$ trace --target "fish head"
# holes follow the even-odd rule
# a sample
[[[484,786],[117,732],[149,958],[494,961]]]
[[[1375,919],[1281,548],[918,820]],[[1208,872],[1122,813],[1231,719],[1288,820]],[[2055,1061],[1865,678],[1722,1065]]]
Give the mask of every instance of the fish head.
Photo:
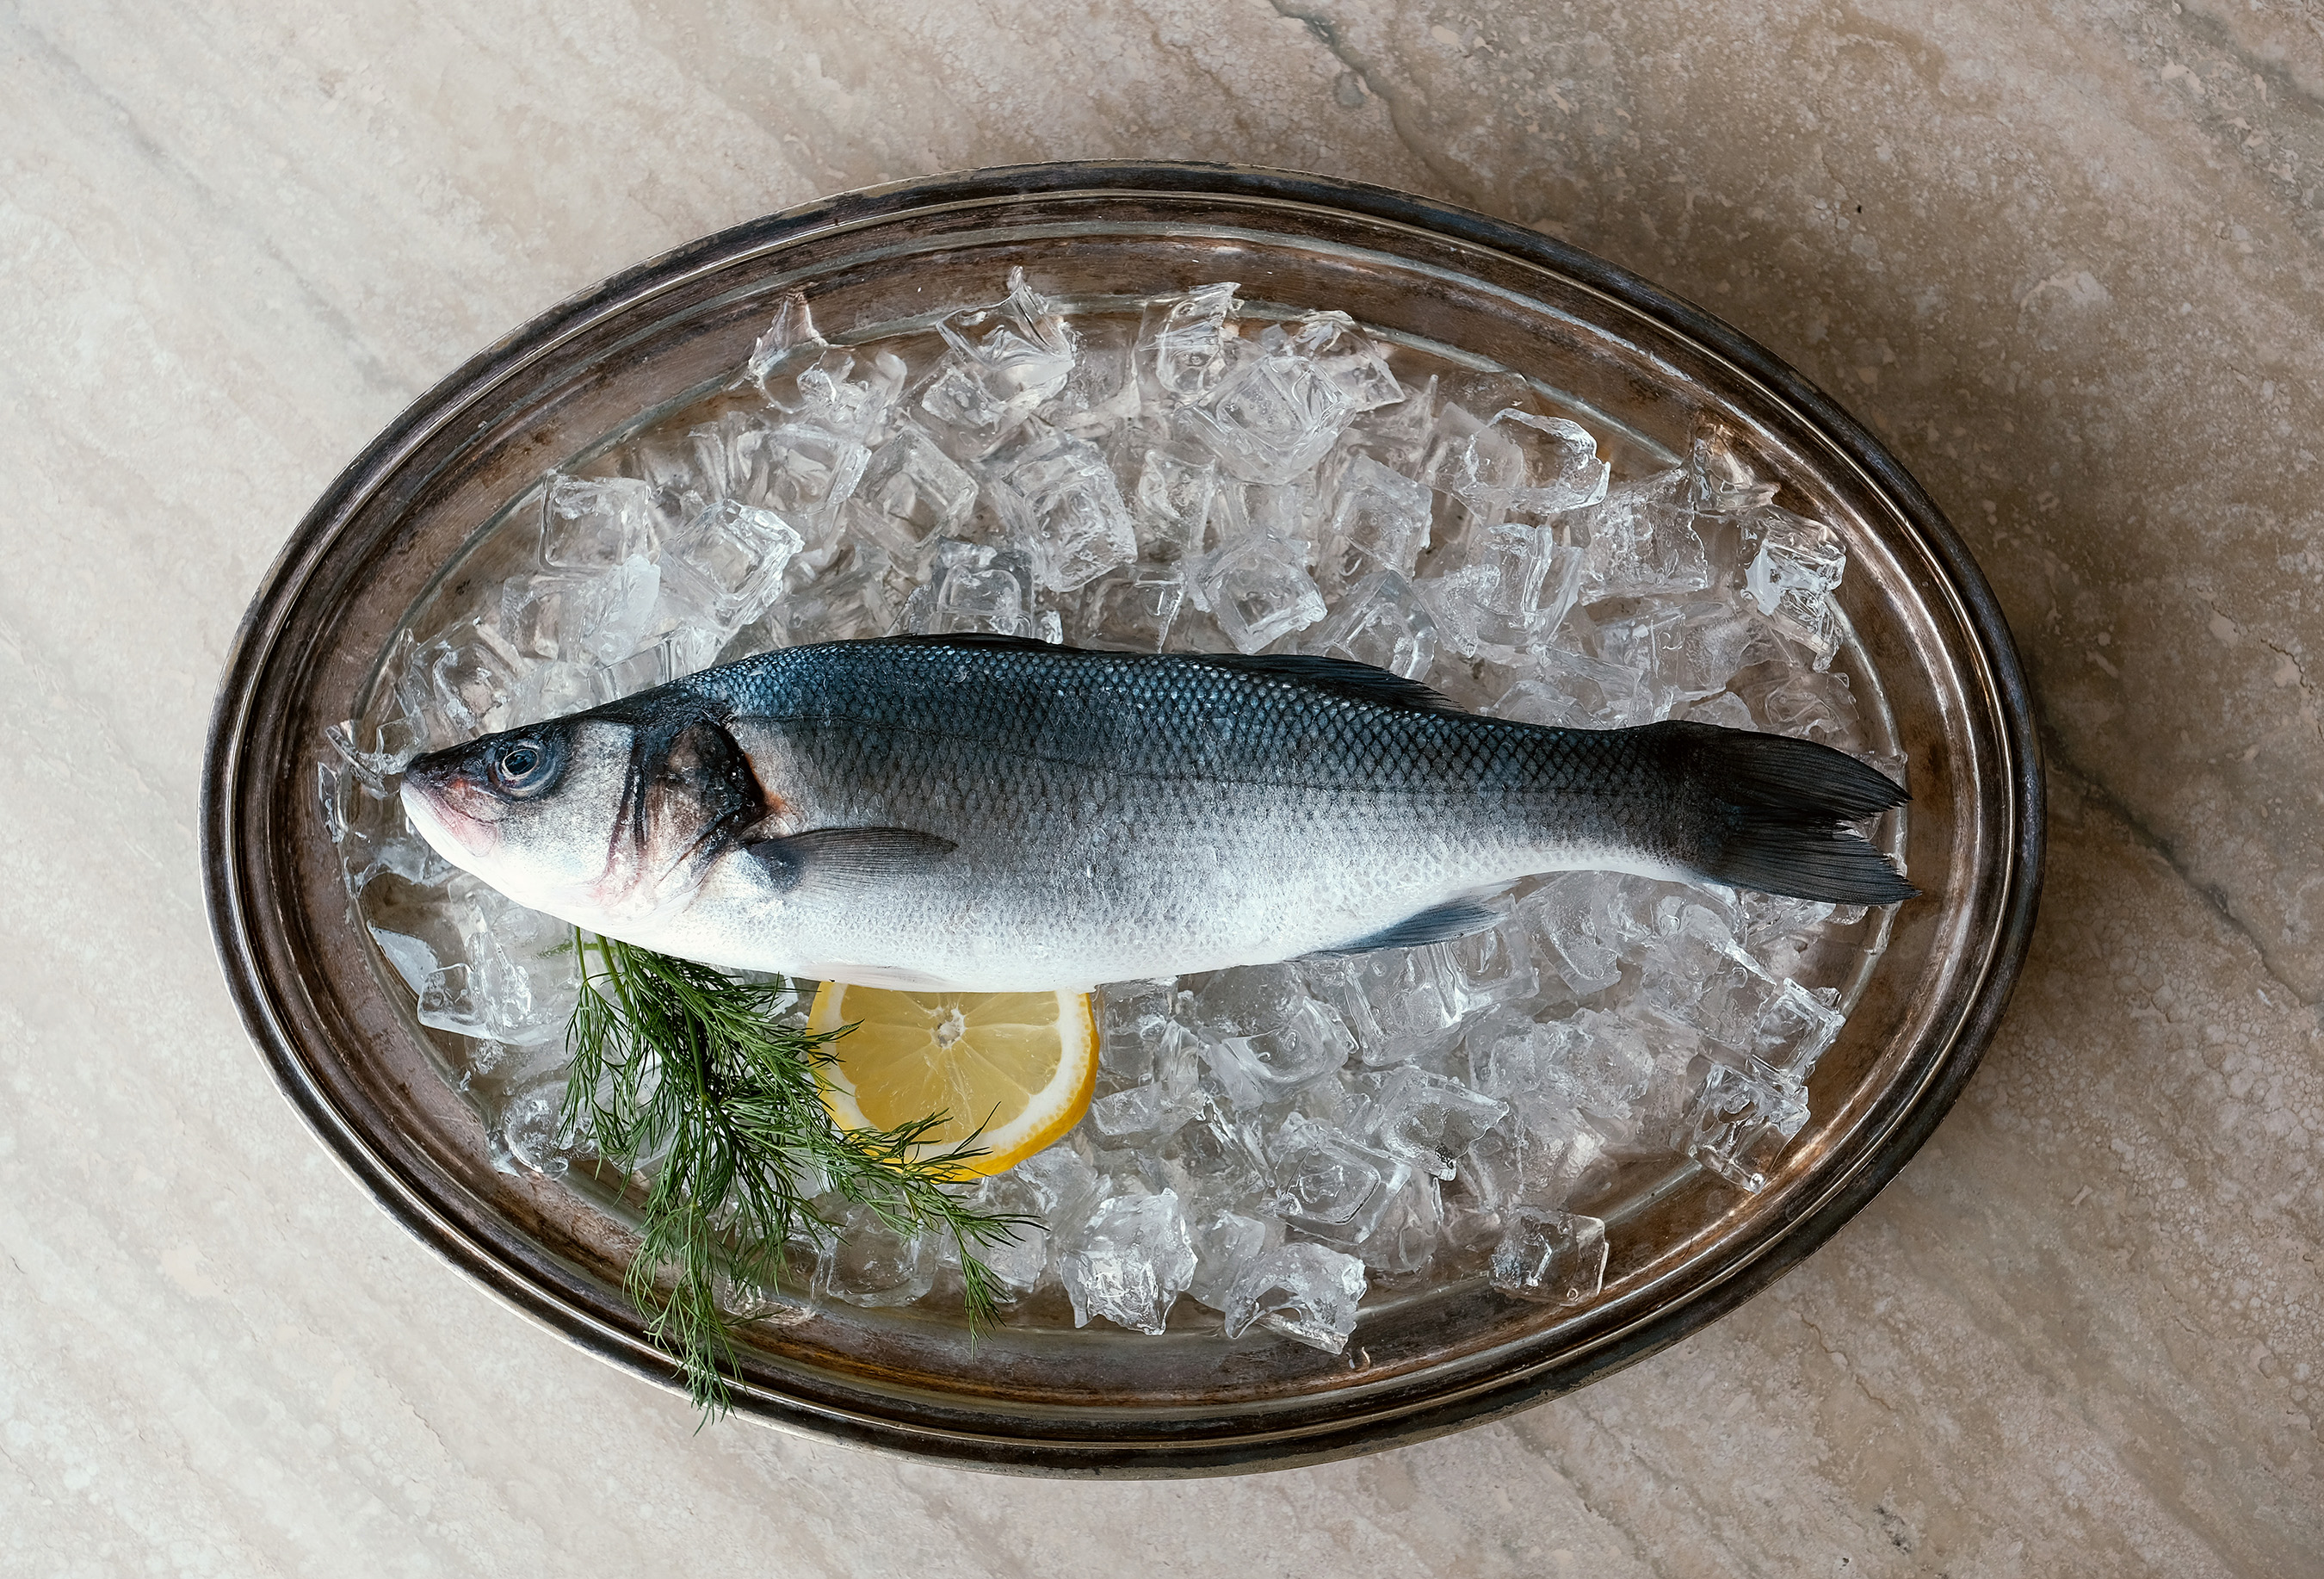
[[[413,759],[404,771],[400,796],[410,823],[439,854],[521,903],[570,919],[604,906],[606,881],[617,864],[615,845],[629,784],[635,731],[623,723],[578,716],[505,731]]]
[[[747,758],[716,718],[700,706],[657,692],[567,717],[501,733],[417,758],[405,770],[401,796],[411,823],[445,858],[521,903],[597,930],[635,937],[659,916],[688,904],[713,864],[768,808]]]

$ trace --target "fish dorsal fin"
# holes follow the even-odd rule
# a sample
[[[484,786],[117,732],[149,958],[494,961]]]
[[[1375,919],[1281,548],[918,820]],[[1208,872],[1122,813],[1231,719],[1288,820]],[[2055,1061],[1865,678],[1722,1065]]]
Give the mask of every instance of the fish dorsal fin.
[[[975,651],[1035,652],[1050,655],[1071,654],[1086,651],[1048,642],[1038,638],[992,633],[959,633],[944,634],[901,635],[873,639],[882,645],[964,648]]]
[[[881,638],[888,644],[1034,653],[1069,658],[1084,656],[1133,659],[1142,663],[1200,665],[1277,678],[1354,700],[1416,711],[1458,713],[1461,709],[1434,688],[1384,669],[1350,660],[1300,654],[1171,653],[1133,654],[1059,645],[1029,637],[983,633]]]
[[[1395,947],[1406,947],[1445,941],[1483,929],[1500,919],[1497,912],[1472,900],[1462,899],[1441,903],[1407,917],[1378,932],[1335,947],[1315,951],[1310,957],[1328,958]]]
[[[1360,701],[1417,711],[1456,713],[1462,711],[1451,700],[1426,685],[1360,662],[1329,657],[1296,654],[1188,654],[1187,661],[1284,679]]]
[[[749,840],[742,848],[785,891],[804,887],[859,892],[919,873],[956,849],[954,842],[918,830],[900,827],[814,828],[790,836]]]

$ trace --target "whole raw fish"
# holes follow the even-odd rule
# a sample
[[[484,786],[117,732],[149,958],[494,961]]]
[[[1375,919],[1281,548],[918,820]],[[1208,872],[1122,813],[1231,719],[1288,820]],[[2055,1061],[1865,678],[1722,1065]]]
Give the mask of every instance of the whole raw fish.
[[[413,761],[401,787],[410,817],[441,854],[518,900],[597,932],[715,965],[878,985],[974,991],[1050,990],[1437,940],[1489,921],[1473,898],[1530,873],[1582,867],[1711,881],[1840,902],[1892,903],[1915,892],[1868,842],[1843,826],[1906,799],[1889,779],[1840,752],[1799,740],[1678,722],[1592,733],[1463,715],[1425,687],[1362,665],[1317,658],[1113,654],[1010,638],[959,636],[838,642],[774,651],[561,719],[494,734]]]

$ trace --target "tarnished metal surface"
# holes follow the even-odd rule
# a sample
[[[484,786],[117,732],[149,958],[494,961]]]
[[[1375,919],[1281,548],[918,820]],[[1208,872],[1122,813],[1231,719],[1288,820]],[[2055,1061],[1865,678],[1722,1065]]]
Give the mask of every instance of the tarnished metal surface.
[[[1611,266],[1526,230],[1379,189],[1219,166],[1062,165],[989,171],[856,194],[743,226],[645,264],[549,313],[475,359],[402,416],[336,482],[287,544],[244,621],[216,710],[204,790],[204,865],[213,925],[238,1007],[286,1092],[329,1147],[400,1221],[497,1293],[594,1353],[664,1383],[672,1376],[617,1288],[629,1242],[620,1223],[566,1185],[493,1171],[475,1117],[436,1075],[401,1002],[376,975],[314,796],[325,725],[349,715],[387,636],[438,577],[484,522],[544,468],[734,365],[784,291],[805,287],[833,337],[984,298],[1012,263],[1059,294],[1151,293],[1232,278],[1250,299],[1342,309],[1382,328],[1491,356],[1676,449],[1698,412],[1715,412],[1743,434],[1794,505],[1840,525],[1852,557],[1841,599],[1884,685],[1912,766],[1909,873],[1925,896],[1906,907],[1840,1043],[1815,1070],[1812,1118],[1763,1193],[1746,1198],[1706,1177],[1691,1178],[1622,1223],[1601,1297],[1578,1312],[1519,1304],[1475,1281],[1385,1301],[1337,1358],[1263,1336],[1006,1329],[969,1347],[958,1324],[921,1313],[836,1309],[794,1326],[756,1330],[737,1407],[784,1427],[908,1453],[1019,1473],[1153,1475],[1231,1472],[1322,1460],[1429,1436],[1575,1387],[1665,1346],[1733,1307],[1828,1238],[1924,1140],[1973,1069],[2013,985],[2033,922],[2042,857],[2042,780],[2021,672],[1998,607],[1957,538],[1895,461],[1826,397],[1728,327]]]

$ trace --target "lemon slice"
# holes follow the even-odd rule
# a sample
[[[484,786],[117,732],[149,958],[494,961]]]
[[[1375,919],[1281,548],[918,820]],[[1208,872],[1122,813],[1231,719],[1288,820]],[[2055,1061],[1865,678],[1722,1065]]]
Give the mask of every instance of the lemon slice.
[[[964,1166],[964,1175],[996,1174],[1042,1150],[1073,1128],[1091,1104],[1097,1066],[1097,1037],[1091,995],[1069,992],[1004,993],[910,993],[825,981],[820,986],[810,1011],[809,1030],[826,1033],[853,1022],[855,1029],[831,1045],[835,1060],[819,1070],[825,1107],[841,1128],[892,1129],[939,1113],[945,1117],[922,1143],[922,1155],[933,1155],[971,1139],[988,1154]]]

